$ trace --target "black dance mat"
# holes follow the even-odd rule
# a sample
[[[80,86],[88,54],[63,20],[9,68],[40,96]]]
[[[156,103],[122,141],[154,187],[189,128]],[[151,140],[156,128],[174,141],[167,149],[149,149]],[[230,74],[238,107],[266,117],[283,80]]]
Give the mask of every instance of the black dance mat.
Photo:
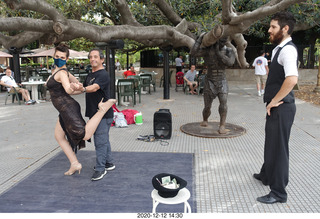
[[[19,213],[38,212],[43,212],[48,213],[52,212],[93,213],[127,213],[152,212],[152,203],[151,192],[153,188],[151,181],[153,176],[159,173],[169,173],[179,176],[187,181],[187,187],[191,193],[191,197],[188,201],[191,207],[192,212],[196,212],[195,195],[193,181],[193,167],[194,159],[193,154],[169,153],[127,152],[113,152],[114,163],[117,169],[108,172],[102,180],[91,182],[91,177],[94,171],[93,168],[95,164],[95,151],[78,151],[78,159],[82,163],[83,167],[80,175],[77,173],[71,176],[64,176],[64,172],[69,169],[69,163],[64,153],[60,153],[40,168],[6,192],[0,196],[0,213],[10,213],[15,212]],[[157,212],[183,212],[183,204],[173,205],[158,204]]]

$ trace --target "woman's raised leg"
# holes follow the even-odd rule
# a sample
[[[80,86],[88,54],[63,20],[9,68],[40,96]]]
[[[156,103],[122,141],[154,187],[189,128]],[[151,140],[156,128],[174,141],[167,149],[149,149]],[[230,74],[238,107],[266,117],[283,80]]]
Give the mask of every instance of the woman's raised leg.
[[[100,122],[104,115],[112,106],[112,105],[116,103],[116,99],[109,99],[108,101],[104,102],[101,101],[98,106],[99,108],[99,109],[95,115],[88,121],[85,127],[85,136],[83,139],[83,140],[87,140],[91,138],[95,132]]]

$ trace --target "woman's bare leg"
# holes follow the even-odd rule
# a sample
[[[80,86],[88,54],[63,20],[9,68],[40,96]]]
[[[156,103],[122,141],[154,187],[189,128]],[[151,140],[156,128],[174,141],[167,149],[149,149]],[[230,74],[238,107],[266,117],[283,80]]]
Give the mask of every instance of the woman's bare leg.
[[[67,175],[72,175],[74,172],[79,171],[80,174],[80,172],[82,167],[80,163],[79,163],[75,153],[74,152],[68,141],[65,137],[65,133],[61,126],[59,119],[56,124],[55,131],[55,138],[67,157],[71,165],[69,170],[64,174]]]
[[[99,109],[95,115],[88,121],[85,127],[85,136],[83,139],[83,140],[87,140],[91,138],[95,132],[101,120],[107,111],[111,108],[114,103],[116,103],[116,99],[109,99],[109,100],[103,103],[102,100],[99,104]]]

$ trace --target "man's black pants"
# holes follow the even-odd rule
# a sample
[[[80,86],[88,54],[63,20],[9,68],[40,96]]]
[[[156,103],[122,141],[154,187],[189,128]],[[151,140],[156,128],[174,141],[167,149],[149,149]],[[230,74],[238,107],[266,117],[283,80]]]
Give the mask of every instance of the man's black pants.
[[[261,169],[260,175],[263,182],[269,185],[271,190],[270,194],[274,197],[283,201],[287,201],[287,194],[284,188],[288,185],[289,169],[289,148],[288,146],[291,128],[293,123],[296,110],[296,107],[294,103],[283,103],[277,107],[271,108],[271,116],[266,115],[265,136],[264,159],[264,163]]]

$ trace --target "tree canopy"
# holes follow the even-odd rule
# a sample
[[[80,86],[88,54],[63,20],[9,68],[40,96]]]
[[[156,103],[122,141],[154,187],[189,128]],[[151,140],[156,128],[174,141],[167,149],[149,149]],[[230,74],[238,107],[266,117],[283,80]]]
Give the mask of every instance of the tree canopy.
[[[197,37],[203,32],[207,32],[204,37],[203,46],[209,46],[215,43],[220,37],[228,37],[231,43],[229,44],[237,54],[239,66],[244,67],[248,65],[244,56],[247,43],[243,35],[249,35],[266,39],[267,35],[266,27],[269,23],[269,16],[281,10],[291,10],[298,21],[295,31],[312,29],[314,33],[319,33],[319,0],[260,0],[256,1],[244,0],[187,0],[90,0],[1,0],[0,5],[0,44],[7,48],[13,47],[20,48],[37,40],[44,44],[51,44],[83,37],[93,42],[105,42],[115,39],[126,39],[136,41],[140,47],[171,47],[175,48],[182,47],[192,48]]]

